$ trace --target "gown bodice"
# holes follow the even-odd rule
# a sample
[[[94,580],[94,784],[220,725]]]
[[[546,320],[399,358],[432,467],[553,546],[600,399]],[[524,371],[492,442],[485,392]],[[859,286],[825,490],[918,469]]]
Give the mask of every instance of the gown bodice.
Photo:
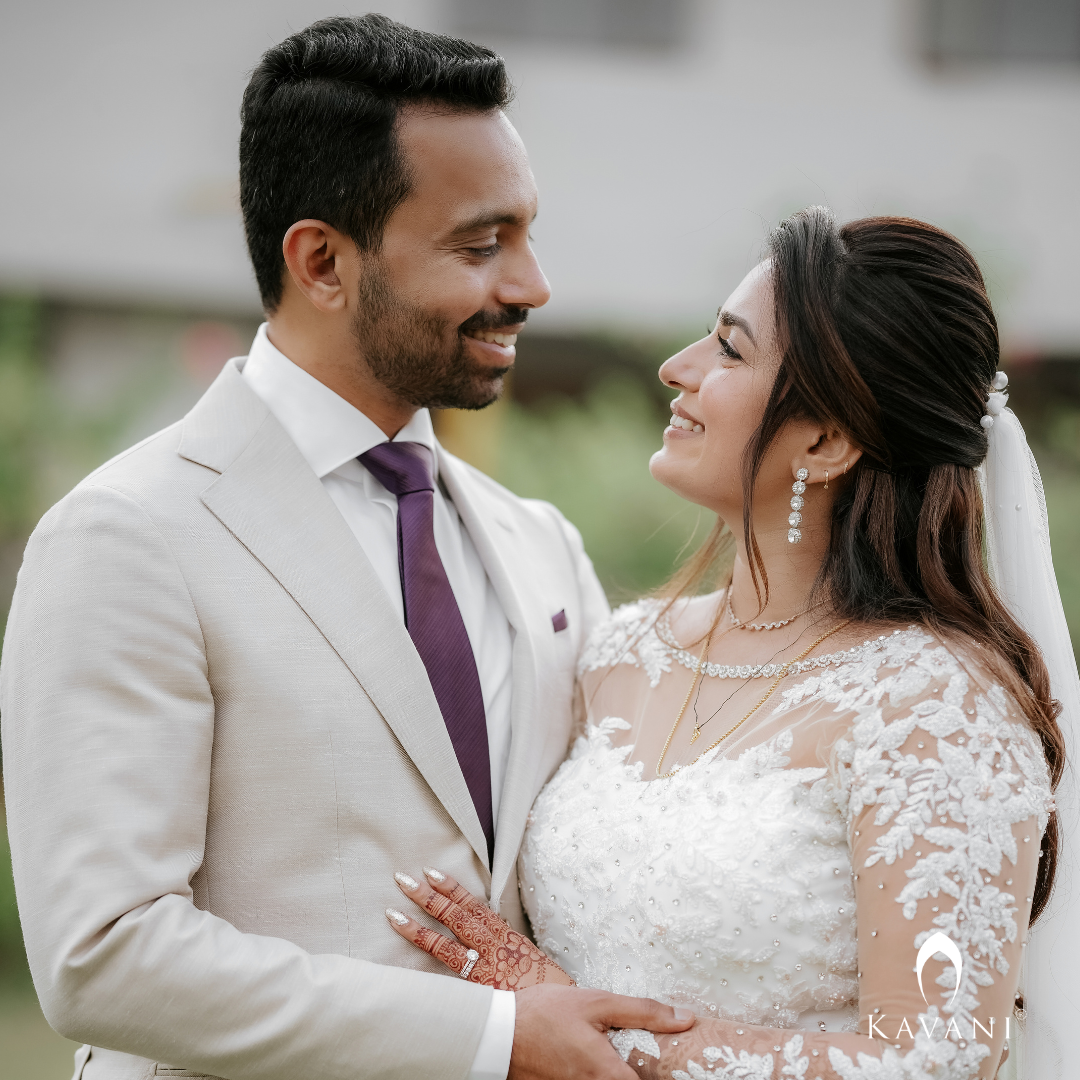
[[[641,765],[626,764],[627,749],[612,748],[610,734],[628,725],[615,717],[591,727],[535,804],[522,853],[524,896],[537,942],[582,985],[689,1006],[697,1013],[789,1028],[809,1019],[837,1030],[854,1026],[857,993],[854,895],[844,816],[823,769],[785,769],[784,737],[732,760],[706,760],[659,783],[641,782]]]
[[[828,1033],[866,1031],[869,1018],[886,1015],[956,1020],[961,1035],[990,1008],[998,1013],[994,1062],[1001,1053],[1001,1016],[1011,1010],[1040,841],[1053,802],[1041,746],[1007,694],[922,628],[911,627],[805,666],[755,731],[731,752],[724,744],[666,778],[646,779],[634,751],[632,724],[622,716],[587,713],[570,754],[533,804],[519,861],[521,895],[538,944],[581,985],[688,1006],[699,1015],[821,1035],[820,1049],[844,1077],[874,1076],[827,1043]],[[635,678],[634,694],[647,695],[688,660],[657,622],[658,602],[642,601],[619,610],[594,634],[580,662],[581,680]],[[918,1035],[896,1076],[965,1078],[990,1075],[988,1042],[950,1036],[932,1041]],[[952,966],[920,987],[913,971],[918,948],[939,929],[955,941],[965,958],[959,992]]]

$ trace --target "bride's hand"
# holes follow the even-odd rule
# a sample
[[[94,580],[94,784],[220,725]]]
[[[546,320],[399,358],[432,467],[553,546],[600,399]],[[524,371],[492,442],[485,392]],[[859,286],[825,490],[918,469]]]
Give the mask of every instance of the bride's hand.
[[[402,872],[395,874],[395,881],[406,896],[446,926],[456,937],[447,937],[435,932],[396,910],[387,908],[386,915],[396,932],[441,961],[456,973],[461,973],[469,959],[468,952],[473,949],[478,955],[467,977],[469,981],[513,991],[543,983],[574,985],[573,980],[533,944],[451,878],[437,870],[426,867],[424,872],[429,884],[418,882]]]

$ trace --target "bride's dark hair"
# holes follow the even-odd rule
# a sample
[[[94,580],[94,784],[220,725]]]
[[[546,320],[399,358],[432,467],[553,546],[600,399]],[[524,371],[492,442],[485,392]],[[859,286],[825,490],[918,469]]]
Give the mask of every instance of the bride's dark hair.
[[[987,432],[980,424],[1000,355],[997,325],[979,267],[970,252],[950,234],[918,220],[893,217],[866,218],[838,226],[829,210],[814,206],[787,219],[771,234],[769,252],[781,363],[761,421],[746,448],[743,461],[744,533],[751,572],[762,606],[768,595],[768,580],[751,524],[754,483],[768,449],[787,421],[806,418],[842,429],[864,453],[849,475],[842,477],[833,513],[829,547],[811,601],[825,600],[838,617],[862,621],[917,622],[946,639],[961,637],[976,645],[986,666],[1008,686],[1042,744],[1054,788],[1064,767],[1064,745],[1046,667],[1037,646],[1004,606],[988,575],[983,556],[984,510],[975,470],[987,454]],[[1049,900],[1058,854],[1058,818],[1053,813],[1043,838],[1031,913],[1033,923]],[[684,594],[705,577],[724,544],[720,524],[673,580],[669,593]]]

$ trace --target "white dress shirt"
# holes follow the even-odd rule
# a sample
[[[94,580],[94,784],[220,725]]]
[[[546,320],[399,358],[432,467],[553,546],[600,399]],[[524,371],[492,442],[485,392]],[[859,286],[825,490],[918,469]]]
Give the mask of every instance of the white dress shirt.
[[[404,611],[398,560],[397,527],[397,499],[356,458],[371,448],[390,440],[372,420],[289,359],[270,342],[265,323],[259,328],[241,372],[244,378],[289,435],[345,519],[402,619]],[[432,450],[434,462],[434,538],[472,646],[485,707],[492,783],[492,811],[496,826],[511,740],[512,630],[466,528],[439,483],[435,438],[429,411],[420,409],[394,440],[419,442]],[[505,1080],[508,1072],[516,1013],[514,993],[496,990],[469,1080]]]

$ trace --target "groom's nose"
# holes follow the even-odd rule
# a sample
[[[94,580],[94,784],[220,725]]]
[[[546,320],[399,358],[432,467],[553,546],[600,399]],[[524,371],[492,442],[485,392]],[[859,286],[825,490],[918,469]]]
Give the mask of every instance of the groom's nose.
[[[504,307],[514,307],[537,308],[547,303],[551,295],[550,285],[540,266],[532,249],[527,245],[505,261],[505,273],[500,277],[495,290],[495,300]]]

